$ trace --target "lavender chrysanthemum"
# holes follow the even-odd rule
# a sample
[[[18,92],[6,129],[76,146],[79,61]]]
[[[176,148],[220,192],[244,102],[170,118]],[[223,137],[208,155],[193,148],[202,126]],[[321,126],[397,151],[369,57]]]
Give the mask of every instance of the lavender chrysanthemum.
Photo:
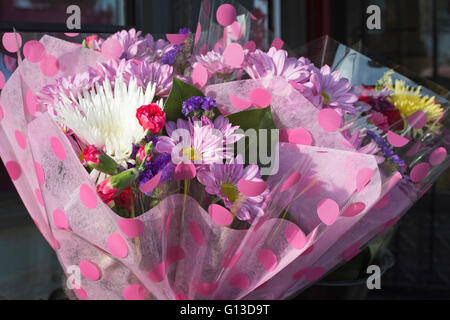
[[[170,153],[172,156],[172,162],[177,163],[183,161],[189,161],[200,165],[216,163],[222,163],[226,159],[232,159],[234,150],[229,145],[234,143],[241,139],[243,135],[234,133],[239,127],[232,126],[226,118],[220,116],[213,122],[204,115],[200,120],[196,118],[192,118],[187,121],[180,119],[175,123],[170,121],[166,125],[167,136],[160,137],[155,149],[157,153]],[[180,135],[182,138],[180,142]]]
[[[204,185],[207,193],[218,196],[224,201],[225,205],[239,220],[252,222],[257,217],[264,216],[264,206],[266,198],[270,190],[266,190],[261,194],[255,197],[247,197],[240,193],[238,187],[238,183],[242,180],[258,182],[262,182],[260,170],[257,165],[251,165],[244,168],[239,157],[226,164],[212,164],[207,170],[206,168],[199,171],[197,177],[200,183]]]
[[[311,70],[313,66],[309,60],[303,57],[299,59],[293,58],[288,58],[288,53],[284,50],[278,50],[273,47],[266,53],[258,49],[254,53],[249,53],[247,58],[248,64],[245,70],[252,79],[257,79],[278,77],[282,77],[288,81],[292,81],[298,83],[304,83],[309,81]]]
[[[319,70],[313,70],[310,79],[310,81],[304,84],[305,89],[302,92],[307,99],[319,109],[328,108],[339,108],[349,113],[355,113],[356,111],[354,104],[358,101],[358,97],[352,92],[352,87],[347,79],[342,78],[339,71],[331,72],[331,69],[327,64]]]

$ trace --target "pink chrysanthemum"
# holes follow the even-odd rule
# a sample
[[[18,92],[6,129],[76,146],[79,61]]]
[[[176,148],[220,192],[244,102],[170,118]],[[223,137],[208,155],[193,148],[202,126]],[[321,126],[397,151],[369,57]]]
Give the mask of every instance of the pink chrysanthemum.
[[[309,79],[311,70],[313,66],[309,60],[303,57],[299,59],[293,58],[288,58],[288,53],[284,50],[278,50],[273,47],[266,53],[258,49],[254,52],[249,54],[247,59],[248,65],[245,70],[252,79],[259,79],[271,77],[281,77],[289,81],[293,81],[297,83],[306,83]]]
[[[358,101],[358,97],[352,92],[352,87],[347,79],[343,78],[342,79],[339,71],[331,72],[331,68],[327,65],[326,65],[320,69],[313,70],[309,81],[303,85],[304,89],[302,92],[306,98],[318,108],[320,109],[328,107],[331,108],[339,108],[349,113],[355,113],[356,111],[354,104]]]
[[[198,63],[205,67],[209,74],[218,74],[227,75],[233,72],[238,68],[228,65],[225,61],[224,55],[222,51],[208,51],[205,55],[201,54],[195,57],[195,63]]]
[[[257,165],[250,165],[244,168],[241,157],[239,156],[226,164],[213,164],[208,168],[204,168],[198,171],[197,177],[200,183],[204,185],[207,193],[219,196],[224,202],[226,206],[239,220],[252,222],[257,217],[264,216],[264,206],[266,198],[270,192],[267,189],[261,194],[255,197],[247,197],[240,193],[238,187],[238,183],[242,180],[258,182],[262,182],[260,170]]]

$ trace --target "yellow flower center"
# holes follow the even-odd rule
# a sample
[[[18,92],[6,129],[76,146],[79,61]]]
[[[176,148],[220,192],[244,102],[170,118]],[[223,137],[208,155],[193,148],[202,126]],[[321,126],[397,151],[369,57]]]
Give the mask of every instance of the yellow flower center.
[[[199,161],[203,158],[202,157],[201,153],[197,151],[193,148],[184,148],[182,151],[183,156],[188,159],[192,161]]]
[[[225,183],[221,185],[221,192],[226,196],[231,203],[235,203],[239,196],[239,193],[237,189],[234,185],[226,183]]]
[[[321,94],[324,99],[324,103],[329,103],[331,101],[330,97],[326,92],[322,91]]]

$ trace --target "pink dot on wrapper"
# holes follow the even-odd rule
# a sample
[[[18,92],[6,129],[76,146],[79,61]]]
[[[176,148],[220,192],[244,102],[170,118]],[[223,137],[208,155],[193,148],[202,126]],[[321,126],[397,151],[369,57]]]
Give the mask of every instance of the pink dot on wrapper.
[[[390,180],[388,188],[390,190],[397,185],[397,183],[403,179],[403,177],[401,173],[400,172],[396,172]]]
[[[35,96],[31,90],[28,90],[26,94],[25,100],[25,104],[28,112],[30,113],[28,114],[34,115],[38,109],[39,107],[36,96]]]
[[[173,292],[175,293],[176,300],[183,301],[188,300],[186,296],[182,293],[176,294],[178,293]]]
[[[118,225],[120,229],[127,237],[132,238],[136,238],[140,236],[144,231],[145,227],[144,223],[140,220],[136,219],[123,219],[125,218],[118,220]]]
[[[227,27],[228,32],[231,39],[236,41],[242,38],[243,37],[243,33],[241,24],[237,21],[236,21],[231,24],[231,25]]]
[[[99,280],[101,275],[98,266],[93,263],[86,260],[82,260],[79,264],[80,271],[83,276],[89,280],[94,281],[95,281]]]
[[[212,294],[217,290],[218,286],[217,284],[213,283],[198,283],[196,287],[196,289],[197,293],[203,296],[208,296]]]
[[[336,221],[338,217],[340,212],[339,210],[339,206],[334,200],[328,199],[323,199],[318,205],[317,209],[317,213],[321,221],[325,224],[329,226],[333,225]]]
[[[159,173],[146,183],[140,187],[140,189],[143,193],[148,194],[150,194],[158,185],[160,181],[161,175],[162,177],[162,172]]]
[[[51,137],[50,140],[51,146],[54,153],[57,158],[63,161],[66,159],[66,152],[60,140],[56,137]]]
[[[175,169],[174,176],[174,180],[177,181],[186,180],[190,180],[195,178],[197,174],[196,169],[194,165],[190,163],[186,164],[184,162],[180,162]]]
[[[39,65],[42,74],[48,77],[53,77],[58,73],[59,69],[59,63],[57,58],[51,55],[45,55],[40,62]]]
[[[429,161],[432,166],[437,166],[443,163],[447,156],[447,150],[444,148],[443,147],[436,149],[430,156],[430,157]]]
[[[302,250],[306,244],[307,243],[307,239],[305,235],[302,230],[298,227],[294,225],[291,225],[287,227],[285,231],[285,235],[286,239],[290,245],[294,248],[298,250]]]
[[[324,109],[319,112],[318,117],[318,121],[320,126],[325,130],[329,132],[334,132],[338,130],[341,126],[342,122],[342,118],[335,110],[331,109]]]
[[[421,129],[427,124],[428,120],[426,113],[420,110],[416,112],[409,118],[409,123],[413,129]]]
[[[195,36],[195,44],[198,44],[199,41],[201,36],[202,31],[202,27],[200,23],[198,23]]]
[[[130,285],[126,287],[123,291],[123,297],[127,300],[145,300],[146,296],[146,291],[141,285],[135,284],[134,285]]]
[[[68,220],[66,215],[63,210],[57,209],[53,212],[53,220],[55,227],[61,230],[68,230],[70,229]]]
[[[112,38],[108,38],[103,44],[101,50],[102,54],[106,59],[115,60],[119,59],[122,55],[123,53],[123,49],[121,43],[117,40]]]
[[[205,86],[208,80],[208,72],[206,68],[203,65],[197,64],[194,68],[193,70],[192,77],[193,84],[198,87],[200,87],[200,88]]]
[[[4,88],[5,82],[5,78],[2,72],[0,70],[0,90]]]
[[[281,193],[295,186],[301,180],[302,176],[300,173],[296,172],[294,172],[286,181],[280,191]]]
[[[7,171],[13,181],[15,181],[19,179],[22,173],[21,167],[20,166],[17,162],[13,161],[10,161],[5,164]]]
[[[43,186],[45,182],[45,174],[43,169],[41,165],[37,162],[35,162],[34,165],[35,170],[37,177],[38,182],[40,186]]]
[[[226,256],[223,261],[222,264],[223,267],[226,268],[232,268],[236,263],[242,255],[244,253],[240,252],[235,254],[232,257]]]
[[[44,205],[43,200],[41,192],[39,188],[38,188],[36,189],[35,190],[35,195],[38,202],[43,208]]]
[[[275,270],[278,264],[278,260],[274,252],[268,249],[262,249],[258,252],[257,256],[260,263],[266,270],[271,271]]]
[[[243,49],[241,45],[237,43],[232,43],[227,46],[227,47],[224,52],[224,57],[225,63],[232,67],[240,67],[244,61],[245,57],[245,54]]]
[[[165,262],[162,263],[158,265],[148,273],[148,278],[152,281],[156,283],[159,283],[163,281],[165,277],[165,271],[166,273],[165,266]]]
[[[280,130],[280,141],[293,144],[311,146],[313,142],[313,138],[311,134],[308,130],[302,128],[298,128],[296,129],[288,129]]]
[[[255,51],[256,49],[256,45],[255,41],[251,40],[252,41],[249,41],[245,44],[243,48],[246,50],[247,50],[251,53]]]
[[[365,204],[361,202],[357,202],[350,205],[345,209],[342,215],[342,216],[347,217],[354,217],[358,215],[365,210],[366,206]]]
[[[265,89],[261,88],[256,88],[250,91],[249,98],[250,102],[255,106],[259,108],[264,108],[268,107],[271,103],[271,95]]]
[[[298,271],[293,275],[293,280],[299,281],[297,280],[299,280],[306,274],[307,270],[306,269],[302,269]]]
[[[242,179],[238,183],[238,190],[244,195],[248,197],[256,197],[263,193],[267,188],[267,186],[266,182],[262,181],[250,181]]]
[[[229,226],[233,221],[233,216],[228,210],[221,206],[216,204],[213,204],[209,206],[208,211],[213,221],[218,225],[223,227],[225,226]]]
[[[66,36],[71,37],[75,37],[79,35],[79,33],[64,33]]]
[[[251,102],[232,95],[230,95],[230,101],[233,106],[237,109],[241,111],[248,109],[251,105]]]
[[[183,44],[188,37],[188,35],[186,34],[166,34],[166,37],[169,42],[173,45],[178,45]]]
[[[312,245],[302,253],[301,256],[305,256],[313,252],[315,247]]]
[[[359,171],[357,175],[356,180],[357,191],[359,192],[363,190],[370,182],[374,175],[374,171],[372,169],[368,168],[364,168]]]
[[[25,150],[27,145],[25,137],[21,131],[17,130],[15,132],[15,138],[18,145],[21,149]]]
[[[171,220],[172,214],[172,210],[169,210],[168,216],[165,224],[165,232],[167,236],[169,233]]]
[[[390,199],[390,195],[388,192],[383,198],[379,200],[379,201],[373,208],[373,209],[378,210],[380,210],[384,208],[389,204]]]
[[[7,51],[11,53],[17,52],[22,45],[22,38],[20,34],[18,33],[4,33],[2,40],[3,45],[6,50]]]
[[[44,57],[45,55],[45,49],[44,45],[40,42],[35,40],[30,40],[24,45],[23,52],[26,59],[31,62],[34,63],[40,62]]]
[[[107,242],[107,246],[109,250],[112,254],[118,258],[122,259],[126,257],[128,254],[128,248],[127,243],[121,235],[117,233],[113,233],[108,237]]]
[[[430,170],[430,165],[427,163],[421,163],[417,165],[411,170],[410,176],[411,180],[416,183],[421,181],[425,179],[425,178],[428,174]]]
[[[237,14],[236,10],[234,6],[230,4],[222,4],[218,9],[216,15],[217,20],[219,24],[225,27],[229,26],[230,25],[236,20]]]
[[[198,246],[202,246],[204,243],[204,237],[202,232],[200,228],[197,223],[192,221],[191,223],[190,221],[189,227],[190,233],[193,239],[196,243]]]
[[[306,271],[305,275],[305,279],[308,281],[316,281],[320,279],[324,274],[325,276],[326,271],[325,269],[321,267],[316,267],[318,268],[313,268]]]
[[[79,288],[77,289],[75,288],[74,290],[78,296],[81,300],[85,300],[87,299],[87,295],[85,291],[83,289]]]
[[[172,264],[182,260],[185,258],[185,252],[183,248],[179,247],[172,247],[168,250],[166,262],[168,266],[172,265]]]
[[[0,120],[2,120],[4,116],[2,107],[1,106],[0,104]]]
[[[400,148],[405,146],[410,142],[408,139],[401,136],[391,131],[389,131],[387,135],[387,139],[390,144],[395,147]]]
[[[272,47],[277,48],[275,49],[280,50],[282,49],[284,45],[284,41],[280,38],[275,38],[272,43],[271,46]]]
[[[93,209],[96,208],[97,204],[97,198],[96,194],[88,185],[84,184],[80,187],[80,199],[84,206],[89,209]]]
[[[250,281],[249,277],[245,274],[243,273],[239,273],[241,274],[237,274],[232,277],[231,278],[229,284],[234,287],[238,288],[242,290],[246,290],[248,289],[250,285]]]

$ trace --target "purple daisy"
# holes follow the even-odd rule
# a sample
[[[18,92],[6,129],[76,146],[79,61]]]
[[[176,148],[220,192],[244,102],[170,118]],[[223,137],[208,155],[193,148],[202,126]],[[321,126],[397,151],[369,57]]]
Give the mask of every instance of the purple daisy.
[[[239,181],[243,180],[259,182],[263,181],[261,178],[261,174],[257,165],[250,165],[244,168],[242,164],[242,160],[239,156],[226,164],[213,164],[207,169],[199,170],[197,177],[200,183],[204,185],[207,193],[218,196],[224,201],[225,205],[239,220],[252,222],[256,217],[260,217],[264,215],[264,206],[266,198],[270,192],[267,188],[260,196],[252,197],[247,197],[240,193],[238,187]]]
[[[307,99],[319,109],[328,108],[340,108],[349,113],[357,113],[354,104],[358,101],[358,97],[353,93],[353,89],[348,80],[344,78],[341,78],[340,71],[331,72],[331,69],[327,64],[319,70],[317,69],[312,71],[310,81],[304,84],[304,89],[302,92]]]
[[[313,67],[312,63],[307,59],[303,57],[299,59],[293,58],[288,58],[288,53],[284,50],[278,50],[273,47],[266,53],[258,49],[254,52],[249,54],[247,59],[248,65],[245,70],[252,79],[259,79],[266,78],[281,77],[289,81],[293,81],[297,83],[304,83],[309,81],[311,70]]]
[[[205,111],[211,111],[212,109],[217,107],[217,103],[216,102],[213,98],[209,97],[194,96],[190,98],[183,102],[182,107],[182,112],[186,117],[191,113],[193,112],[201,109]]]

